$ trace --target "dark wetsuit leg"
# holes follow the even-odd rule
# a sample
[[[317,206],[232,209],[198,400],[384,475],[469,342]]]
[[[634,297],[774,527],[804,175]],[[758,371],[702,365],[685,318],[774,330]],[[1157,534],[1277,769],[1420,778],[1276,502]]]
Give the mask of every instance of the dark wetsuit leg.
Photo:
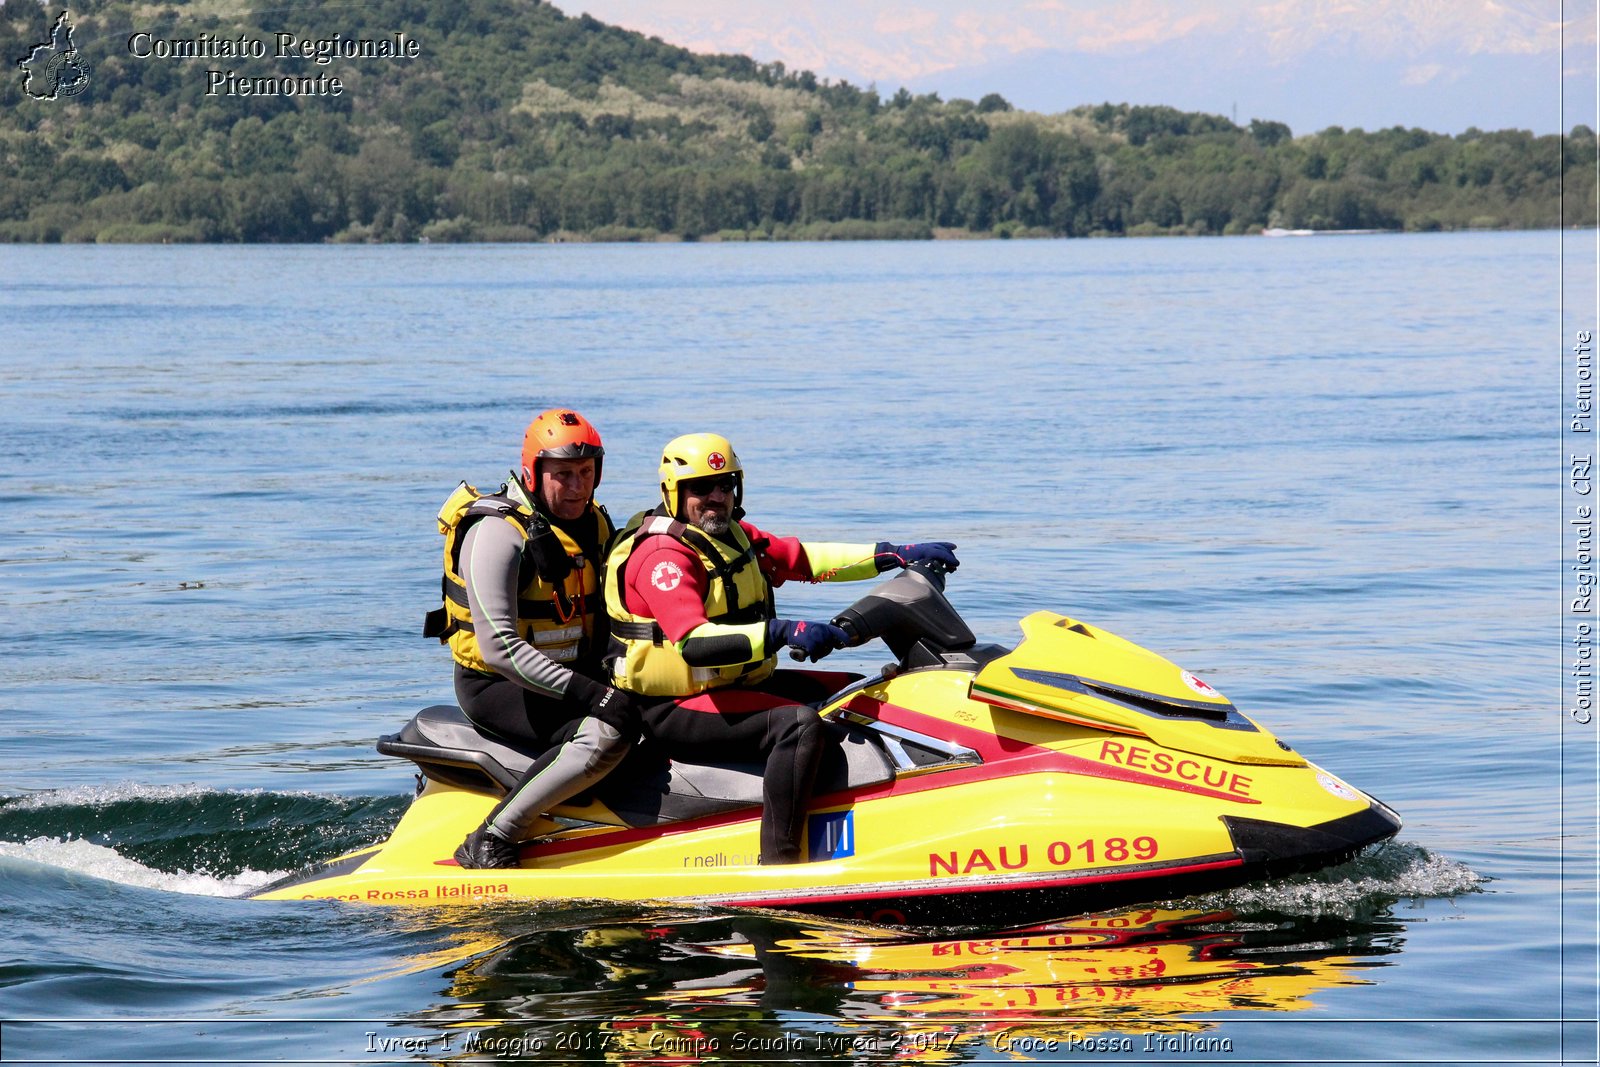
[[[594,716],[583,715],[564,702],[548,700],[508,680],[456,666],[456,696],[468,718],[479,727],[538,755],[518,783],[491,813],[487,820],[497,833],[511,841],[522,840],[540,814],[598,782],[623,758],[636,737]]]
[[[646,732],[673,757],[692,762],[739,762],[758,756],[765,760],[760,853],[763,864],[792,863],[801,859],[807,805],[823,751],[824,731],[815,709],[806,705],[784,704],[760,710],[729,712],[695,710],[670,701],[646,709],[643,715]]]

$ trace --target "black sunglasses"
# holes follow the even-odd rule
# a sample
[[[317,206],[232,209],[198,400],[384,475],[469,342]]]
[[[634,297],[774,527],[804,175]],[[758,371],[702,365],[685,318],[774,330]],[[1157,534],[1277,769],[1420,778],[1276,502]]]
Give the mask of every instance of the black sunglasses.
[[[738,477],[732,473],[724,475],[704,477],[683,482],[681,487],[687,492],[697,496],[704,496],[718,489],[730,495],[736,491],[738,484]]]

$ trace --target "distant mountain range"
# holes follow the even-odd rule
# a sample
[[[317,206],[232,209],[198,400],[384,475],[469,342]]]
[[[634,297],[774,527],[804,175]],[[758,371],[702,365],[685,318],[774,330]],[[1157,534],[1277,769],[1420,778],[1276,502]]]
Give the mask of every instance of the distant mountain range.
[[[711,5],[695,0],[555,0],[697,51],[732,51],[862,85],[873,84],[887,96],[903,85],[914,92],[973,99],[997,91],[1018,106],[1051,114],[1105,101],[1172,106],[1182,110],[1285,122],[1299,135],[1335,126],[1372,130],[1396,126],[1453,134],[1475,128],[1565,132],[1578,122],[1596,126],[1596,15],[1593,0],[1362,0],[1358,3],[1327,0],[1058,0],[914,0],[886,5],[847,0],[747,0],[737,5]]]
[[[1524,128],[1537,133],[1564,132],[1580,122],[1594,123],[1594,71],[1575,71],[1565,79],[1567,114],[1563,114],[1563,76],[1556,56],[1523,54],[1429,55],[1401,58],[1358,58],[1332,44],[1299,54],[1291,61],[1273,64],[1264,56],[1251,65],[1234,57],[1196,58],[1187,44],[1167,44],[1125,56],[1040,50],[910,80],[913,92],[939,91],[944,97],[972,97],[998,91],[1018,107],[1051,113],[1106,100],[1165,105],[1227,116],[1243,123],[1256,118],[1285,122],[1298,135],[1336,126],[1372,130],[1398,126],[1455,134],[1474,126],[1482,130]]]

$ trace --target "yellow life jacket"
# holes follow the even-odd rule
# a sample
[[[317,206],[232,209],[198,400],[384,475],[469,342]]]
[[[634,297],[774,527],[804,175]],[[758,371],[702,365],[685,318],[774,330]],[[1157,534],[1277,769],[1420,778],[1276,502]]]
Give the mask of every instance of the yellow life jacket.
[[[479,649],[460,565],[460,551],[467,531],[476,521],[498,519],[516,526],[525,544],[518,584],[517,634],[550,659],[570,666],[593,652],[590,646],[602,605],[598,565],[566,531],[548,521],[502,484],[499,493],[485,494],[463,481],[442,506],[437,517],[439,531],[445,538],[441,586],[443,605],[426,615],[424,633],[450,645],[455,662],[474,670],[492,674]],[[590,514],[601,551],[614,531],[606,510],[591,503]]]
[[[607,654],[614,686],[647,696],[684,697],[733,684],[754,684],[767,678],[776,666],[775,654],[757,662],[720,667],[691,666],[653,618],[632,614],[625,605],[625,569],[632,554],[646,538],[665,534],[691,548],[710,577],[704,597],[704,612],[708,621],[734,624],[766,621],[773,617],[774,601],[771,587],[756,559],[765,542],[751,543],[737,522],[730,527],[731,544],[664,515],[652,513],[635,517],[613,543],[606,565],[605,605],[612,630]]]

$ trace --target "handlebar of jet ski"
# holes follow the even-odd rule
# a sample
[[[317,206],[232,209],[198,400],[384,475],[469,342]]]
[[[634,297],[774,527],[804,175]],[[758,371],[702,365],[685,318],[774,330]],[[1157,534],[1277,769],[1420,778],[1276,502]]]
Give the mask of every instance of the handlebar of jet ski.
[[[939,560],[930,559],[910,564],[906,569],[915,571],[924,576],[942,592],[945,584],[945,575],[953,572],[954,568],[948,566]]]
[[[954,570],[938,560],[925,560],[908,565],[905,570],[914,571],[941,592],[945,589],[946,575]],[[849,638],[846,647],[854,647],[864,644],[875,635],[860,633],[850,618],[842,615],[832,619],[833,624],[844,630]],[[789,647],[789,655],[792,661],[803,662],[806,658],[806,654],[798,648]]]

